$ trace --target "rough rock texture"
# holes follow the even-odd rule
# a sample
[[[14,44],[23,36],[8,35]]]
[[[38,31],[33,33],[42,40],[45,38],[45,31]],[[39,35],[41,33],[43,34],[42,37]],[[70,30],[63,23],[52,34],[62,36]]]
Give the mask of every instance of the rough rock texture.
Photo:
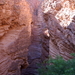
[[[72,41],[72,37],[71,37],[73,34],[73,40],[74,38],[74,34],[67,28],[68,29],[63,29],[60,25],[59,23],[53,15],[50,14],[48,15],[49,14],[45,15],[47,18],[47,15],[49,19],[48,20],[47,22],[48,24],[49,29],[48,27],[49,31],[50,37],[50,43],[49,41],[50,45],[49,43],[50,47],[49,45],[50,53],[50,55],[53,57],[57,56],[55,55],[60,55],[64,57],[66,59],[67,59],[71,58],[72,57],[68,54],[73,53],[75,52],[75,46],[73,42],[75,41],[71,42],[73,41],[70,42],[69,38],[71,38]],[[68,37],[66,36],[70,35],[70,37]],[[51,20],[51,24],[50,22]]]
[[[38,64],[36,63],[40,63],[49,57],[49,55],[53,57],[57,56],[55,55],[60,55],[67,59],[71,58],[70,53],[71,53],[75,52],[75,16],[75,1],[73,0],[0,0],[0,75],[38,75],[38,73],[36,69],[40,67],[36,65]],[[28,57],[28,62],[27,61],[27,55]],[[28,64],[29,61],[29,66],[27,67]],[[27,69],[22,69],[25,68]],[[31,44],[29,43],[31,42]],[[28,55],[27,53],[28,51]],[[30,39],[31,37],[31,40]],[[30,47],[29,45],[30,44]],[[20,73],[21,72],[23,73]]]
[[[20,72],[22,71],[20,71],[22,68],[27,66],[28,64],[27,59],[27,55],[28,49],[27,49],[30,43],[31,29],[32,16],[30,12],[30,8],[28,3],[24,0],[0,0],[0,75],[20,75]]]
[[[73,52],[75,52],[74,49],[75,51],[74,46],[75,48],[74,41],[74,34],[72,34],[72,32],[74,33],[74,27],[72,30],[71,26],[74,22],[74,19],[73,22],[70,26],[69,24],[71,23],[72,19],[72,18],[74,15],[74,9],[71,9],[71,6],[69,6],[70,5],[69,1],[63,0],[58,1],[60,0],[41,0],[41,2],[38,0],[31,0],[30,3],[30,4],[32,7],[31,6],[33,16],[32,27],[32,35],[31,40],[32,38],[31,42],[32,42],[29,48],[28,56],[29,60],[29,64],[30,64],[27,69],[25,69],[23,70],[23,74],[21,75],[37,75],[37,73],[36,69],[40,67],[37,66],[37,63],[41,62],[48,58],[49,56],[49,55],[53,57],[55,57],[57,55],[61,55],[66,59],[72,58],[71,57],[69,54]],[[67,37],[70,33],[71,37],[69,35],[69,40],[68,38],[68,37]],[[67,4],[69,5],[67,6],[66,4]],[[69,14],[67,13],[70,12]],[[67,18],[68,15],[68,20]]]
[[[35,70],[38,68],[37,63],[41,62],[48,58],[49,56],[49,55],[53,57],[57,56],[55,55],[60,55],[64,57],[66,59],[73,58],[70,56],[70,52],[71,53],[75,52],[75,40],[74,36],[75,38],[75,32],[74,34],[75,30],[75,26],[74,21],[75,23],[74,17],[75,19],[74,14],[74,5],[73,7],[74,3],[73,4],[71,0],[67,1],[69,0],[59,0],[61,1],[57,0],[41,0],[41,2],[38,0],[30,0],[30,2],[29,2],[32,7],[31,6],[33,16],[32,27],[32,31],[31,44],[29,48],[28,56],[29,60],[29,64],[31,64],[26,68],[28,69],[23,69],[23,71],[22,75],[38,75],[37,71]],[[73,21],[72,19],[73,17]]]
[[[22,70],[22,75],[37,75],[37,70],[36,69],[40,67],[36,65],[38,64],[36,63],[40,63],[47,58],[48,58],[49,53],[48,55],[49,51],[49,39],[46,34],[46,32],[44,32],[46,29],[44,24],[43,23],[43,18],[41,18],[42,12],[40,6],[41,8],[41,4],[43,0],[26,0],[30,3],[31,7],[33,16],[32,26],[32,30],[31,33],[32,31],[31,41],[31,45],[29,46],[28,59],[30,65],[25,69]]]
[[[46,29],[44,30],[42,36],[43,34],[42,39],[42,51],[41,60],[43,61],[49,58],[49,41],[50,37],[48,31],[48,29]]]
[[[74,4],[75,4],[74,0],[73,1],[69,0],[59,0],[61,1],[57,0],[51,0],[53,1],[49,0],[45,0],[42,6],[44,20],[47,26],[48,26],[49,36],[50,34],[49,48],[50,52],[48,53],[53,57],[57,56],[55,55],[60,55],[64,57],[66,59],[67,59],[71,58],[70,53],[74,53],[75,51],[75,15],[74,17],[75,13],[75,9],[73,8],[75,8]],[[59,4],[61,7],[60,9],[59,8]],[[56,9],[59,9],[59,10],[58,10]]]
[[[75,10],[74,9],[74,1],[73,4],[71,0],[67,1],[69,0],[59,0],[61,1],[57,0],[41,0],[41,2],[38,0],[30,0],[30,4],[32,7],[31,6],[33,16],[32,27],[32,35],[31,40],[32,38],[31,42],[32,42],[29,48],[28,56],[29,60],[29,64],[31,64],[26,68],[28,69],[23,69],[23,71],[22,75],[38,75],[38,74],[36,70],[38,68],[37,63],[39,63],[43,61],[49,57],[49,55],[53,57],[53,59],[56,55],[60,55],[62,56],[66,59],[68,59],[73,58],[70,55],[70,53],[74,53],[75,51],[75,28],[74,30],[75,26],[75,22],[74,24],[75,20],[73,19],[75,19],[74,14]]]

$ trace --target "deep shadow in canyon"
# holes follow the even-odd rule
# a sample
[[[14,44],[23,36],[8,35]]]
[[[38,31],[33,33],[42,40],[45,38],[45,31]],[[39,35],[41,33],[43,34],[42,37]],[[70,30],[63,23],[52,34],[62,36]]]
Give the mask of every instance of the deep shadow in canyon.
[[[73,58],[68,54],[73,53],[75,52],[75,46],[72,40],[75,35],[74,31],[75,29],[75,17],[74,19],[75,15],[73,18],[72,22],[66,27],[62,27],[59,22],[54,16],[53,14],[49,13],[42,13],[43,15],[43,23],[40,23],[38,20],[38,15],[34,16],[36,17],[36,21],[34,17],[34,19],[32,23],[32,36],[31,45],[29,47],[28,58],[29,66],[25,69],[22,70],[22,75],[38,75],[38,73],[37,69],[40,68],[40,67],[36,64],[41,63],[45,60],[49,58],[49,56],[52,56],[53,58],[57,55],[60,55],[64,57],[64,59],[65,59],[67,60]],[[50,43],[52,47],[53,43],[54,45],[55,50],[56,51],[52,52],[52,48],[50,47]],[[62,46],[60,46],[61,44],[62,42]],[[37,11],[36,14],[38,13]],[[59,43],[60,45],[57,44]],[[73,34],[73,38],[72,36]]]
[[[49,58],[50,55],[53,58],[57,57],[56,56],[56,55],[60,55],[66,60],[71,59],[70,53],[75,53],[75,10],[74,1],[68,0],[31,0],[0,0],[0,75],[38,75],[38,71],[36,70],[40,67],[36,64],[41,63],[45,60]]]

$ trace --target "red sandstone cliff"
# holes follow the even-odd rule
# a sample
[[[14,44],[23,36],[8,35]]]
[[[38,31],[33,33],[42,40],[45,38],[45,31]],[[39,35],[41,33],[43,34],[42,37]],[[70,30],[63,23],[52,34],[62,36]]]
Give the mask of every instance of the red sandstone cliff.
[[[75,1],[73,0],[52,0],[0,0],[0,75],[21,75],[21,70],[23,71],[22,75],[32,75],[36,74],[37,75],[37,71],[35,70],[39,67],[36,64],[41,62],[48,58],[50,54],[53,58],[54,57],[57,55],[61,55],[66,59],[72,58],[70,57],[70,53],[75,52],[75,16]],[[29,66],[27,68],[27,66],[29,62]],[[25,68],[27,69],[22,69]],[[30,43],[31,41],[31,45]]]
[[[60,55],[64,57],[66,59],[72,58],[70,57],[70,53],[74,53],[75,51],[75,11],[74,7],[75,9],[74,3],[75,5],[75,1],[74,0],[70,1],[72,0],[59,0],[61,1],[57,0],[53,0],[51,1],[45,0],[42,6],[42,7],[44,11],[43,10],[44,16],[43,14],[45,22],[48,27],[50,37],[49,46],[49,52],[50,50],[49,54],[53,57],[57,56],[55,55]]]
[[[28,47],[30,43],[31,30],[31,26],[32,16],[30,10],[29,4],[24,0],[0,0],[0,75],[20,75],[20,69],[23,67],[21,66],[26,67],[28,65],[27,58]]]

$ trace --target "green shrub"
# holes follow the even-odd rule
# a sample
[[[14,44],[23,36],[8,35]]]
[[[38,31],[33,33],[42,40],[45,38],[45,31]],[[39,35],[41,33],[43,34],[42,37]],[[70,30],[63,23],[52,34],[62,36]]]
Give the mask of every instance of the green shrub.
[[[39,74],[40,75],[75,75],[75,59],[73,59],[67,60],[67,61],[62,58],[63,57],[57,56],[56,59],[54,59],[50,58],[49,60],[45,61],[43,61],[45,62],[41,64],[39,70],[38,68]],[[74,52],[72,55],[75,56]]]

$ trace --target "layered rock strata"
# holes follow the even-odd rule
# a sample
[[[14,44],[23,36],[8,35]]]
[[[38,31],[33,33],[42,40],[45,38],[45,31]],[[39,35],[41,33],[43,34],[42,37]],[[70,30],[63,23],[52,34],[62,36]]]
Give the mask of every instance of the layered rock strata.
[[[22,68],[24,67],[26,68],[28,64],[27,59],[27,57],[28,47],[30,43],[31,29],[32,16],[30,10],[29,4],[24,0],[0,0],[0,75],[18,75],[22,74],[20,73]]]
[[[49,57],[49,55],[53,57],[53,59],[56,55],[60,55],[62,56],[66,59],[68,59],[72,58],[70,55],[70,53],[74,53],[75,51],[75,14],[75,1],[73,0],[52,0],[26,0],[0,0],[0,75],[37,75],[38,73],[36,69],[40,67],[36,65],[38,64],[36,63],[40,63]],[[29,65],[27,68],[28,63],[29,61]],[[27,57],[28,55],[28,60],[27,61]],[[27,69],[22,69],[25,68]],[[29,49],[28,47],[29,45]],[[31,40],[30,39],[31,37]],[[30,43],[31,42],[31,45]],[[28,51],[28,54],[27,53]]]
[[[27,0],[30,4],[31,6],[33,17],[32,26],[31,24],[32,28],[31,26],[32,29],[31,34],[32,32],[31,39],[31,45],[29,46],[28,59],[30,65],[25,69],[22,70],[22,75],[37,75],[38,74],[37,69],[38,68],[40,67],[36,64],[43,62],[41,61],[43,61],[48,58],[49,54],[49,38],[46,33],[46,31],[45,33],[46,28],[45,24],[43,22],[43,18],[41,18],[43,14],[42,13],[41,8],[41,4],[43,0],[38,1],[40,0],[29,0],[31,1]]]
[[[75,9],[74,9],[75,7],[74,6],[75,2],[74,1],[66,0],[59,0],[61,1],[55,0],[51,0],[53,1],[48,0],[48,1],[46,0],[45,1],[42,6],[43,11],[43,15],[44,19],[45,22],[48,27],[50,37],[49,46],[49,54],[53,57],[57,56],[55,55],[60,55],[64,57],[65,59],[69,59],[71,58],[70,54],[75,52],[75,33],[74,35],[75,29],[75,21],[74,17],[75,13],[74,14]]]

